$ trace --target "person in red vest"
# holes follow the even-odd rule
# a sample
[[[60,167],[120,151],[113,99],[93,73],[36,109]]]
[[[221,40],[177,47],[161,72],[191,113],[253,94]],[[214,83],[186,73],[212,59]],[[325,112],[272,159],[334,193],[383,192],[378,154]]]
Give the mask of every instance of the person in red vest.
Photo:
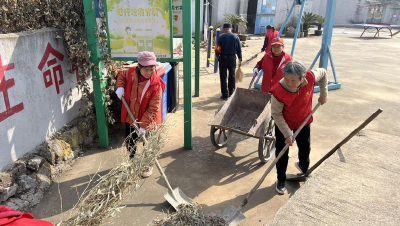
[[[55,226],[50,222],[46,221],[37,219],[34,219],[33,215],[32,215],[28,213],[23,213],[12,208],[7,206],[0,205],[0,226]]]
[[[308,170],[309,164],[309,156],[311,148],[310,139],[310,125],[313,120],[312,116],[294,140],[293,135],[312,110],[312,101],[314,85],[317,81],[320,88],[320,94],[318,100],[319,103],[324,104],[327,102],[328,91],[327,86],[326,70],[322,68],[310,71],[299,61],[289,61],[283,69],[283,76],[278,85],[273,88],[271,100],[271,112],[275,123],[276,151],[275,153],[277,157],[286,144],[292,146],[295,141],[299,150],[298,155],[299,161],[294,164],[300,172],[304,174]],[[285,185],[287,165],[288,165],[289,151],[289,149],[279,160],[276,165],[277,175],[276,191],[280,194],[284,194],[286,190]]]
[[[269,52],[271,49],[271,44],[273,39],[279,36],[279,32],[274,30],[276,29],[270,25],[268,25],[266,29],[268,29],[267,30],[264,41],[263,48],[262,46],[261,52]]]
[[[291,56],[283,51],[284,49],[284,42],[282,38],[274,38],[271,43],[271,51],[265,53],[263,57],[256,65],[253,71],[255,77],[262,68],[263,72],[263,75],[261,89],[262,92],[269,93],[274,85],[278,84],[279,80],[282,79],[282,69],[288,62],[292,60]]]
[[[162,94],[165,89],[165,84],[157,74],[156,68],[158,64],[154,53],[145,51],[138,54],[138,66],[129,68],[128,70],[124,70],[117,78],[116,93],[119,99],[124,97],[136,119],[140,129],[138,133],[134,132],[134,128],[131,126],[133,122],[124,105],[122,105],[121,116],[121,122],[125,123],[126,126],[127,148],[130,153],[130,157],[133,158],[136,151],[136,139],[145,134],[147,130],[152,129],[156,125],[160,125],[162,122],[162,114],[161,110],[162,98]],[[153,167],[149,166],[147,171],[141,176],[146,177],[151,176]]]

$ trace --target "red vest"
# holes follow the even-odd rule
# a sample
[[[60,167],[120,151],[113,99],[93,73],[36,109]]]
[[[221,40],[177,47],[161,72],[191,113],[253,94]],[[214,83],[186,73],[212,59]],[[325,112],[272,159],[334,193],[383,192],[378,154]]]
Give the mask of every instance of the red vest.
[[[137,121],[140,121],[143,115],[147,109],[148,107],[149,102],[156,94],[160,86],[161,86],[163,92],[165,89],[165,84],[162,79],[158,76],[158,74],[162,75],[166,72],[164,68],[158,68],[156,73],[153,74],[150,79],[150,85],[145,94],[150,96],[150,98],[143,98],[141,103],[140,104],[139,112],[138,115],[135,115]],[[131,67],[130,69],[129,67],[127,82],[126,84],[124,97],[128,105],[130,105],[130,99],[132,88],[133,80],[132,78],[133,74],[132,72],[136,70],[136,67]],[[162,100],[160,104],[160,109],[157,113],[157,117],[155,119],[155,123],[159,126],[162,122]],[[121,122],[125,123],[128,113],[124,105],[122,105],[121,114]]]
[[[273,65],[273,55],[271,52],[267,52],[264,56],[264,57],[256,64],[260,66],[263,71],[263,76],[262,80],[261,91],[266,93],[270,93],[272,89],[283,77],[283,68],[287,63],[288,62],[292,60],[292,59],[290,55],[285,53],[286,52],[282,52],[284,55],[280,63],[275,72],[272,71]]]
[[[279,33],[278,31],[273,31],[271,28],[266,34],[266,35],[268,38],[268,43],[266,49],[265,48],[266,53],[270,52],[271,50],[271,48],[272,40],[277,37]]]
[[[0,226],[48,226],[52,226],[54,225],[50,222],[37,219],[33,219],[34,217],[30,214],[28,213],[24,213],[17,211],[10,207],[6,206],[0,205]]]
[[[272,93],[276,99],[284,104],[283,112],[283,116],[290,129],[293,130],[298,129],[302,123],[312,110],[312,101],[313,91],[315,83],[315,78],[313,73],[309,69],[306,74],[307,85],[301,87],[298,92],[290,92],[283,87],[280,83],[272,90]],[[312,117],[308,120],[307,125],[313,121]]]

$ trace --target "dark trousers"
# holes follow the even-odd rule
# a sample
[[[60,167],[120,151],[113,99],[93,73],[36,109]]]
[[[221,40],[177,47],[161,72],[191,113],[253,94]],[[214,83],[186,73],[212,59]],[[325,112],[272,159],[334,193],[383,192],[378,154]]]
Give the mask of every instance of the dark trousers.
[[[132,158],[133,158],[136,152],[136,144],[138,136],[136,132],[135,131],[134,127],[127,123],[125,123],[125,135],[126,139],[125,142],[128,153],[129,151],[130,153],[129,157]]]
[[[226,98],[232,95],[235,90],[235,76],[236,60],[236,56],[234,55],[220,55],[219,60],[220,81],[222,97]],[[229,72],[228,83],[227,85],[227,71]]]
[[[311,148],[310,139],[310,124],[304,126],[296,138],[297,146],[299,150],[298,155],[300,166],[305,169],[308,169],[310,161],[309,156]],[[286,180],[286,172],[288,163],[289,155],[289,148],[284,155],[279,159],[276,165],[277,173],[277,178],[282,181]],[[275,124],[275,129],[276,145],[275,143],[276,151],[276,158],[285,146],[285,139],[282,133]],[[292,131],[296,133],[296,130]]]

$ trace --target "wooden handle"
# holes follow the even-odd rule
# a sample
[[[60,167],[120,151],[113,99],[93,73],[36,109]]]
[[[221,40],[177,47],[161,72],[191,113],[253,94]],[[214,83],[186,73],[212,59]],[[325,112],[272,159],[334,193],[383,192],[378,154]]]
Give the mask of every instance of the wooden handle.
[[[123,103],[127,111],[133,122],[133,124],[132,124],[135,129],[137,134],[139,133],[139,127],[138,125],[135,117],[130,109],[130,108],[125,99],[123,95],[121,98],[121,100]]]
[[[305,174],[305,176],[308,176],[312,172],[323,162],[328,158],[335,152],[343,145],[349,141],[352,137],[358,133],[367,125],[373,120],[384,110],[381,109],[379,109],[368,118],[358,127],[354,130],[345,138],[332,149],[316,163],[311,167],[308,170]]]
[[[172,188],[167,178],[167,177],[161,167],[156,157],[155,160],[155,161],[157,168],[164,179],[166,183],[168,188],[172,195],[175,200],[177,200],[175,196],[174,195]],[[133,126],[134,126],[137,133],[138,133],[139,129],[139,127],[137,124],[136,119],[130,109],[124,97],[122,97],[121,100],[122,101],[124,105],[127,110],[128,114],[129,114],[133,121]],[[146,136],[141,136],[141,138],[144,142],[146,145],[147,141],[145,137]]]

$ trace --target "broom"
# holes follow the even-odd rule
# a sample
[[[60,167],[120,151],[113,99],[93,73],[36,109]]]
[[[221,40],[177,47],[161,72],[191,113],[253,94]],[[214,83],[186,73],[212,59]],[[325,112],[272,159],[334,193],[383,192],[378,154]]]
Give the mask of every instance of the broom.
[[[235,79],[236,83],[241,82],[243,81],[244,75],[242,71],[241,66],[239,66],[235,73]]]

